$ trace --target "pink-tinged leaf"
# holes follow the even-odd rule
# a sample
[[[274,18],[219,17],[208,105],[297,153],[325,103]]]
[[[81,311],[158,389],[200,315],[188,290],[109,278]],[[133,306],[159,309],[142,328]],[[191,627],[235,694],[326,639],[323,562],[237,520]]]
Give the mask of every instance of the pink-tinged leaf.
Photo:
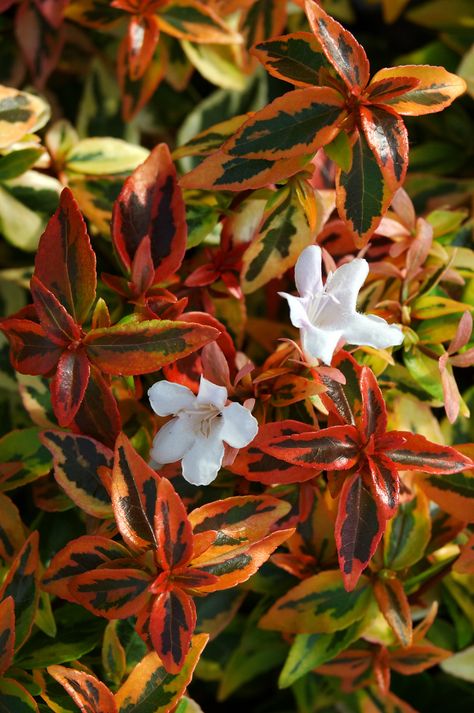
[[[440,358],[438,363],[439,367],[443,392],[444,405],[447,417],[450,423],[454,423],[459,415],[461,399],[462,398],[455,379],[450,368],[447,363],[449,358],[449,354],[445,353]]]
[[[0,603],[0,679],[10,666],[13,660],[15,636],[15,628],[14,605],[12,597],[10,596]]]
[[[113,470],[111,495],[116,521],[122,536],[127,544],[135,550],[151,549],[156,547],[156,541],[153,527],[160,478],[136,452],[127,437],[121,433],[116,442],[114,465]]]
[[[81,335],[81,330],[56,297],[34,274],[30,283],[30,289],[36,310],[40,323],[47,334],[49,339],[59,345],[64,345],[80,339]]]
[[[364,88],[369,80],[370,72],[370,66],[364,49],[355,39],[352,34],[345,29],[312,0],[306,0],[306,12],[309,22],[318,41],[328,60],[344,81],[349,89]]]
[[[114,206],[112,221],[112,232],[114,244],[120,259],[126,268],[130,268],[134,256],[140,244],[145,237],[149,237],[153,262],[155,269],[155,282],[161,281],[173,274],[180,266],[185,252],[187,235],[187,228],[184,203],[181,190],[177,183],[176,172],[167,144],[158,144],[145,162],[139,166],[125,182],[121,192]]]
[[[46,375],[54,369],[62,352],[62,348],[48,338],[44,330],[40,324],[26,319],[13,318],[1,320],[0,326],[10,343],[10,359],[13,366],[19,373],[33,375]]]
[[[362,397],[362,431],[365,439],[369,439],[372,435],[379,436],[385,434],[387,423],[387,414],[384,399],[376,378],[372,370],[367,367],[363,367],[360,376],[360,386]]]
[[[63,188],[58,209],[49,221],[45,231],[40,240],[35,261],[35,276],[49,289],[78,324],[82,324],[87,317],[95,298],[96,282],[96,260],[82,215],[72,193],[68,188]]]
[[[455,353],[458,351],[468,343],[472,333],[473,327],[473,321],[471,313],[469,311],[465,311],[460,320],[455,336],[450,343],[447,350],[450,355]]]
[[[59,28],[63,21],[63,16],[64,10],[70,0],[34,0],[37,7],[43,16],[52,27]]]
[[[33,2],[20,3],[15,19],[15,33],[16,39],[36,84],[39,88],[43,88],[49,76],[54,69],[60,57],[64,43],[64,35],[63,28],[55,29],[47,22]]]
[[[338,509],[335,534],[340,568],[344,578],[345,587],[348,592],[353,590],[361,574],[371,559],[384,532],[386,521],[381,515],[370,491],[365,484],[361,474],[357,472],[347,478],[342,489]]]
[[[110,387],[98,369],[91,366],[89,381],[82,401],[71,426],[74,431],[91,436],[110,448],[114,447],[116,439],[121,429],[121,419],[117,404]]]
[[[117,561],[127,561],[131,556],[128,550],[120,544],[106,537],[86,535],[71,541],[60,551],[53,558],[43,577],[42,586],[45,591],[72,602],[76,601],[70,591],[70,583],[73,577],[95,570],[109,564],[111,565]]]
[[[84,349],[73,351],[65,350],[59,360],[55,376],[51,382],[51,399],[54,412],[60,426],[65,427],[69,426],[75,417],[84,397],[90,375],[90,365]]]
[[[75,601],[96,615],[111,619],[127,618],[136,615],[145,605],[150,595],[148,590],[152,580],[151,575],[139,569],[121,567],[116,569],[101,569],[90,571],[74,577],[70,581],[69,586],[71,594]]]
[[[144,295],[154,282],[155,270],[151,250],[151,244],[150,239],[147,235],[139,245],[133,257],[131,269],[131,282],[137,295]]]
[[[360,107],[361,124],[368,143],[375,157],[389,188],[394,191],[402,184],[405,178],[408,165],[408,134],[404,122],[394,110],[373,105],[369,107],[365,106]]]
[[[158,595],[153,605],[150,620],[150,634],[153,647],[160,657],[166,670],[170,673],[178,673],[183,665],[191,644],[192,635],[196,625],[196,608],[191,597],[179,589],[175,589]]]
[[[406,647],[411,645],[413,636],[411,612],[407,597],[404,590],[402,582],[396,578],[391,579],[376,579],[373,585],[373,591],[379,607],[382,613],[402,646]]]
[[[53,665],[48,667],[47,671],[67,692],[78,707],[82,713],[117,713],[117,708],[115,702],[113,693],[109,690],[105,684],[100,681],[94,676],[85,672],[72,669],[57,665]]]
[[[39,595],[38,581],[39,573],[39,554],[38,549],[39,539],[38,532],[33,532],[27,540],[13,561],[9,571],[0,589],[0,600],[12,597],[15,610],[15,650],[19,649],[29,636],[36,614]]]
[[[448,106],[459,96],[466,91],[466,83],[462,78],[447,71],[444,67],[425,65],[407,65],[390,68],[385,68],[378,71],[372,79],[372,83],[397,77],[412,78],[419,80],[419,84],[405,93],[387,100],[386,103],[398,113],[404,115],[422,115],[441,111]]]
[[[149,320],[114,326],[109,328],[91,330],[83,341],[90,360],[105,373],[115,375],[136,375],[154,372],[166,365],[195,351],[220,336],[216,329],[202,325],[178,321],[160,320]]]
[[[277,484],[301,482],[314,478],[317,471],[313,472],[305,467],[292,465],[286,461],[269,454],[260,449],[260,445],[273,441],[276,437],[291,434],[315,431],[313,426],[292,420],[285,420],[278,422],[265,424],[260,426],[258,434],[249,446],[240,450],[234,462],[226,468],[232,472],[242,476],[249,480],[269,484]]]
[[[403,431],[398,433],[405,438],[403,445],[393,450],[386,451],[385,455],[398,465],[401,470],[419,470],[426,473],[439,474],[448,474],[457,473],[473,467],[473,460],[451,447],[438,445],[429,441],[421,435]]]
[[[367,457],[368,471],[364,474],[366,483],[370,490],[382,517],[389,519],[393,517],[397,510],[399,499],[399,488],[400,490],[398,470],[390,460],[381,454]]]
[[[302,433],[280,437],[260,445],[261,450],[268,454],[292,464],[320,470],[346,470],[353,467],[358,460],[360,447],[357,429],[352,426],[333,426],[316,432]]]
[[[371,81],[366,90],[366,95],[370,102],[376,104],[383,104],[390,99],[401,95],[419,86],[420,80],[413,77],[395,76],[397,77],[383,79],[378,81]]]
[[[126,65],[118,71],[128,73],[129,77],[134,81],[139,80],[144,74],[151,61],[159,39],[160,31],[157,16],[150,14],[139,16],[132,16],[129,21],[126,34],[123,40],[127,50],[119,52],[119,58],[126,61]]]
[[[185,565],[191,558],[193,554],[193,544],[192,529],[183,502],[177,494],[169,480],[162,478],[158,487],[158,497],[154,522],[157,550],[156,555],[159,566],[164,570],[172,570]]]

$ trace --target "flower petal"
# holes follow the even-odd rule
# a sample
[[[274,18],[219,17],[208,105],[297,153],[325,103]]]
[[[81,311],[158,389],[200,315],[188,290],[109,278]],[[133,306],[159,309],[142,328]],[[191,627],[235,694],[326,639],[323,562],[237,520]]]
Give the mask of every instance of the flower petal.
[[[186,408],[192,408],[196,398],[190,389],[182,385],[164,380],[156,383],[148,390],[148,395],[152,409],[160,416],[166,416],[175,414],[180,410]]]
[[[305,248],[300,255],[295,266],[295,282],[300,296],[313,295],[323,290],[321,265],[322,259],[321,247],[314,245]]]
[[[326,292],[334,298],[341,306],[341,310],[345,312],[355,312],[358,294],[367,277],[369,271],[369,267],[367,261],[361,258],[356,258],[350,262],[342,265],[329,277],[326,283]]]
[[[298,328],[303,328],[309,326],[310,322],[305,304],[306,298],[295,297],[294,296],[280,291],[279,295],[287,300],[290,310],[290,319],[293,325]]]
[[[330,366],[334,352],[339,341],[343,335],[342,329],[332,330],[320,329],[311,325],[309,328],[300,330],[303,351],[309,356],[320,360]]]
[[[220,410],[224,407],[228,397],[227,389],[212,382],[201,376],[199,391],[197,397],[197,402],[200,404],[211,404]]]
[[[233,402],[224,408],[222,412],[222,417],[223,425],[220,434],[220,438],[233,448],[242,448],[249,444],[255,437],[258,431],[258,422],[252,415],[249,410],[240,404]]]
[[[170,463],[180,460],[192,446],[196,437],[191,426],[191,419],[185,415],[180,417],[172,419],[161,428],[155,436],[150,454],[154,461],[161,464]]]
[[[383,319],[374,315],[364,315],[355,313],[347,319],[343,334],[344,338],[351,344],[358,345],[364,345],[376,348],[386,348],[392,346],[398,346],[403,342],[404,336],[400,328],[394,325],[390,325]]]
[[[224,445],[220,435],[221,427],[214,429],[208,437],[201,436],[196,437],[192,447],[184,456],[182,462],[182,467],[183,477],[190,483],[197,486],[202,485],[207,485],[215,479],[221,466],[224,454]]]

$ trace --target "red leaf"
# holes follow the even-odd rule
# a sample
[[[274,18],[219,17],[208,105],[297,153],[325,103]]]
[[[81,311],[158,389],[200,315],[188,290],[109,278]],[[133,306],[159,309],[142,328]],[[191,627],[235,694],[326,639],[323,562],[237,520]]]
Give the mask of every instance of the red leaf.
[[[344,578],[344,584],[347,591],[354,589],[360,576],[372,557],[383,534],[386,521],[381,515],[371,494],[365,485],[361,474],[357,472],[347,478],[342,489],[339,502],[335,533],[340,568]]]
[[[30,284],[30,289],[38,317],[41,324],[50,339],[58,345],[65,345],[69,342],[79,340],[81,336],[81,332],[78,326],[62,305],[51,291],[43,285],[41,281],[33,274]]]
[[[366,93],[367,97],[372,103],[381,104],[394,97],[399,96],[415,88],[420,84],[420,80],[414,77],[407,77],[399,76],[385,79],[369,83]]]
[[[32,533],[14,559],[0,589],[0,601],[11,596],[14,602],[15,616],[15,650],[19,649],[29,636],[35,619],[39,595],[38,581],[39,571],[39,540],[38,531]]]
[[[372,435],[381,436],[385,434],[387,425],[387,416],[385,404],[382,393],[373,372],[367,367],[363,367],[360,376],[359,381],[362,397],[362,421],[361,428],[364,439],[368,440]]]
[[[103,443],[110,448],[114,448],[116,438],[121,430],[121,419],[117,404],[110,387],[97,369],[91,365],[89,381],[82,401],[71,426],[74,430],[90,436]]]
[[[364,88],[369,80],[370,70],[369,63],[364,49],[355,39],[351,33],[346,30],[320,7],[310,0],[306,4],[306,12],[309,22],[318,41],[327,58],[349,89]]]
[[[352,426],[333,426],[316,432],[302,433],[281,437],[260,445],[261,450],[269,454],[292,464],[322,470],[346,470],[354,466],[358,459],[360,446],[356,428]]]
[[[152,285],[154,281],[155,271],[152,258],[150,238],[146,236],[139,245],[133,258],[131,270],[131,281],[137,295],[145,294]]]
[[[125,62],[125,66],[119,69],[119,73],[126,72],[132,81],[138,81],[144,74],[151,61],[159,39],[160,31],[157,16],[150,14],[142,16],[133,16],[129,21],[126,35],[123,40],[127,51],[118,52],[120,60]]]
[[[185,252],[187,235],[187,228],[184,203],[181,190],[177,183],[176,172],[167,144],[158,144],[145,162],[139,166],[125,182],[121,192],[114,206],[112,220],[112,237],[119,257],[126,268],[130,268],[134,255],[143,239],[149,236],[153,262],[155,269],[155,282],[161,281],[173,274],[180,266]]]
[[[14,651],[15,631],[14,602],[11,596],[0,603],[0,641],[1,645],[0,652],[0,679],[12,663]]]
[[[179,673],[190,647],[191,640],[196,624],[196,611],[194,603],[191,597],[179,589],[175,589],[158,595],[153,605],[150,620],[150,635],[153,646],[162,660],[164,666],[169,673]]]
[[[64,188],[61,195],[59,207],[50,220],[40,241],[35,262],[35,275],[56,297],[70,315],[80,324],[85,321],[95,299],[96,281],[96,260],[82,215],[72,193],[68,188]]]
[[[399,500],[399,478],[397,469],[389,459],[380,454],[367,458],[369,469],[366,475],[366,481],[370,488],[372,495],[383,518],[390,519],[396,512]]]
[[[64,35],[63,28],[52,28],[39,11],[33,2],[25,2],[20,4],[15,19],[15,33],[16,39],[38,88],[42,89],[51,73],[59,60],[64,42]]]
[[[10,357],[13,367],[22,374],[37,375],[46,375],[54,369],[60,357],[62,350],[58,345],[50,341],[41,325],[35,322],[25,319],[13,318],[2,320],[0,327],[10,342]]]
[[[432,443],[422,436],[408,432],[401,431],[396,433],[404,437],[405,441],[402,446],[390,451],[386,451],[385,455],[398,465],[402,470],[420,470],[426,473],[441,474],[448,474],[460,472],[474,466],[471,459],[453,448]]]
[[[181,499],[176,493],[169,480],[162,478],[158,487],[158,499],[154,522],[157,550],[156,556],[159,566],[165,570],[172,570],[183,566],[193,557],[193,542],[192,529],[188,519],[185,507]]]
[[[419,673],[439,663],[452,655],[452,652],[432,645],[415,645],[406,649],[402,649],[390,654],[390,667],[394,670],[405,675],[411,675]]]
[[[83,400],[90,377],[90,365],[84,350],[80,348],[76,351],[65,350],[59,360],[55,376],[50,383],[53,410],[60,426],[65,427],[71,424]]]
[[[403,119],[393,110],[387,107],[379,107],[373,105],[369,107],[365,106],[360,107],[361,124],[366,138],[389,188],[393,191],[400,187],[404,180],[408,165],[408,134]]]
[[[151,583],[151,578],[149,574],[139,569],[121,567],[117,569],[98,569],[94,571],[90,571],[74,577],[69,584],[70,591],[75,601],[79,603],[97,616],[101,616],[110,619],[120,619],[136,615],[145,605],[150,595],[148,590]]]

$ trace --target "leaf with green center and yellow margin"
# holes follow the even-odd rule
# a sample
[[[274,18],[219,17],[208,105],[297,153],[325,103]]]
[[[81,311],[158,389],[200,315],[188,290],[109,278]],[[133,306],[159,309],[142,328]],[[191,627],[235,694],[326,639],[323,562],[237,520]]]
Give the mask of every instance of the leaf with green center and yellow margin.
[[[0,679],[0,710],[3,710],[7,713],[13,712],[18,713],[38,713],[38,707],[35,701],[25,688],[14,680],[7,678]]]
[[[275,630],[290,633],[331,633],[346,628],[355,622],[363,618],[372,596],[369,580],[362,575],[355,588],[350,592],[346,591],[341,573],[337,571],[326,571],[313,576],[303,581],[278,600],[262,618],[259,623],[262,628]]]
[[[445,297],[434,295],[429,295],[425,294],[418,298],[412,303],[411,310],[411,314],[412,318],[424,320],[442,317],[453,314],[458,314],[458,322],[460,314],[467,310],[473,312],[474,306],[472,305]],[[435,338],[433,341],[436,342]]]
[[[181,178],[180,184],[185,189],[207,189],[237,191],[262,188],[275,183],[279,183],[298,172],[307,164],[310,157],[306,155],[283,159],[277,161],[268,159],[252,159],[244,157],[234,157],[223,151],[219,151],[205,158],[197,167]]]
[[[122,11],[112,6],[108,0],[84,0],[80,3],[68,3],[64,11],[65,17],[88,27],[94,28],[103,31],[108,29],[119,21],[123,16]]]
[[[94,517],[101,518],[112,517],[112,508],[110,498],[98,473],[100,467],[110,467],[112,462],[113,454],[111,450],[92,438],[75,434],[58,431],[44,431],[41,435],[41,440],[53,457],[54,474],[57,482],[78,507]]]
[[[149,150],[116,138],[108,137],[91,137],[80,140],[69,150],[64,159],[66,170],[74,173],[97,176],[119,174],[130,172],[148,158]]]
[[[376,159],[363,134],[359,132],[352,148],[352,164],[348,172],[338,170],[336,177],[336,203],[339,214],[353,235],[358,247],[364,246],[376,229],[391,200],[392,194],[387,185]]]
[[[27,540],[12,562],[7,575],[0,589],[0,600],[10,597],[13,597],[15,612],[15,649],[17,650],[21,647],[28,637],[32,628],[37,609],[39,593],[38,582],[39,570],[38,533],[34,531]]]
[[[189,683],[200,656],[208,640],[208,634],[200,634],[192,637],[190,649],[178,674],[172,674],[167,672],[161,660],[156,652],[148,653],[134,669],[127,680],[115,694],[115,701],[119,713],[167,713],[172,710]]]
[[[405,65],[391,68],[385,68],[378,71],[371,80],[371,85],[378,81],[399,77],[414,78],[419,80],[418,86],[399,96],[388,99],[386,103],[398,113],[404,115],[423,115],[438,112],[449,106],[456,98],[466,91],[466,83],[461,77],[449,72],[443,67],[427,65]]]
[[[430,474],[425,475],[421,474],[417,477],[420,486],[429,498],[433,500],[444,510],[457,518],[466,522],[474,522],[474,475],[472,471],[466,471],[464,472],[441,476]]]
[[[43,154],[43,148],[26,148],[13,151],[5,155],[0,157],[0,181],[12,179],[22,174],[32,167]]]
[[[401,581],[397,578],[379,578],[374,581],[373,589],[374,595],[380,610],[396,636],[402,647],[412,646],[413,631],[411,613],[409,603]]]
[[[224,144],[223,151],[235,158],[267,159],[271,160],[284,159],[314,153],[319,148],[332,140],[340,130],[340,126],[347,114],[342,96],[335,89],[324,87],[313,87],[291,91],[279,97],[252,116],[231,139]]]
[[[50,115],[50,110],[46,102],[39,97],[13,88],[0,85],[0,148],[2,149],[21,140],[25,134],[33,133],[46,124]]]
[[[171,155],[174,160],[190,156],[204,156],[217,150],[238,131],[245,121],[249,118],[247,114],[242,114],[213,125],[205,130],[199,133],[183,145],[175,149]]]
[[[52,461],[50,453],[41,442],[39,435],[41,429],[34,427],[25,429],[11,431],[0,439],[0,491],[6,491],[14,489],[43,476],[49,472],[52,466]]]
[[[159,11],[158,17],[160,28],[166,33],[179,39],[200,43],[223,44],[240,43],[241,39],[240,35],[232,30],[218,15],[211,6],[199,0],[173,0]]]
[[[11,499],[0,492],[0,511],[1,515],[0,528],[0,559],[10,563],[15,554],[22,546],[25,540],[25,529],[20,517],[18,509]]]
[[[330,66],[316,38],[311,33],[303,32],[298,32],[270,39],[254,46],[251,52],[261,63],[270,74],[280,79],[301,87],[319,85],[319,70],[324,67],[329,68]]]
[[[279,191],[272,199],[256,236],[242,256],[242,289],[245,294],[250,294],[271,280],[280,276],[296,263],[297,259],[304,248],[313,243],[315,234],[310,227],[307,216],[300,202],[296,193],[291,187],[287,186]]]
[[[431,524],[429,512],[429,501],[422,491],[418,490],[412,500],[400,504],[395,517],[388,521],[384,537],[383,553],[384,559],[384,566],[393,570],[402,570],[413,565],[422,558],[431,536]]]
[[[106,680],[112,682],[114,686],[119,686],[126,672],[126,654],[117,632],[118,620],[111,620],[107,625],[105,629],[102,643],[101,660]]]
[[[146,320],[141,322],[137,322],[92,330],[86,336],[84,343],[89,359],[106,374],[129,376],[153,372],[195,351],[216,338],[218,334],[216,329],[198,324],[166,320]]]

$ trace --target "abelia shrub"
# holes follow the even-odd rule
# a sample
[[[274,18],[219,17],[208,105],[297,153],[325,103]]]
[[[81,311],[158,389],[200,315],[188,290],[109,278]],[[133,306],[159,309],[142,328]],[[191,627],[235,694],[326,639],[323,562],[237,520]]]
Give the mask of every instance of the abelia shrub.
[[[0,710],[9,713],[210,713],[224,706],[264,713],[332,711],[438,711],[444,700],[457,700],[459,713],[473,709],[474,439],[469,416],[474,400],[468,369],[474,363],[471,133],[472,85],[464,19],[440,2],[365,3],[261,0],[45,1],[0,2],[3,76],[0,88],[1,377],[0,498]],[[411,21],[435,32],[427,48],[412,43]],[[380,32],[388,37],[382,54]]]

